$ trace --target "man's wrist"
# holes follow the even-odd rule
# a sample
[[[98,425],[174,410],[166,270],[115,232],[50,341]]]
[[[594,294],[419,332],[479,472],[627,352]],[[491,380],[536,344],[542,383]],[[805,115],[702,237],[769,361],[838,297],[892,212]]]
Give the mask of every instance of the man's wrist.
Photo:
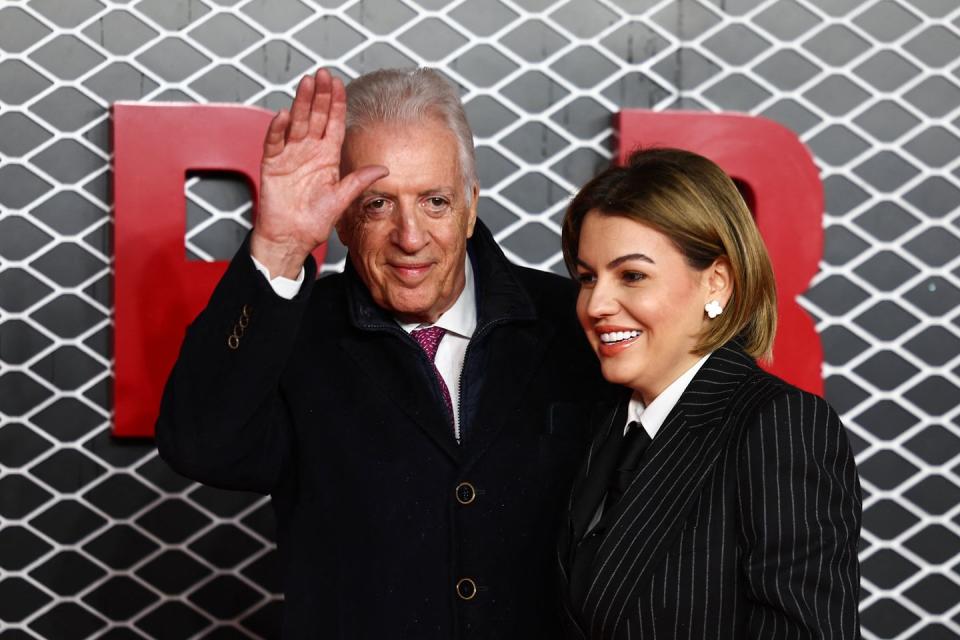
[[[309,253],[289,245],[280,244],[264,239],[255,232],[251,235],[250,246],[250,252],[256,263],[267,270],[267,279],[271,280],[280,277],[292,280],[297,279],[303,268],[306,258]]]
[[[273,290],[275,294],[287,300],[294,298],[301,289],[305,276],[305,269],[301,267],[295,280],[281,276],[271,277],[267,267],[259,262],[252,254],[251,259],[257,271],[261,273]]]

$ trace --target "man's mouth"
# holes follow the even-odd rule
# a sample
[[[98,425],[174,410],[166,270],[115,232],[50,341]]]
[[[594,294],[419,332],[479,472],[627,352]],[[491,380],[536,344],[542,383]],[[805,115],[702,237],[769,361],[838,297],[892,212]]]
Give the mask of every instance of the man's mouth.
[[[391,267],[403,280],[415,280],[420,278],[429,271],[432,265],[431,263],[423,263],[419,264],[392,264]]]

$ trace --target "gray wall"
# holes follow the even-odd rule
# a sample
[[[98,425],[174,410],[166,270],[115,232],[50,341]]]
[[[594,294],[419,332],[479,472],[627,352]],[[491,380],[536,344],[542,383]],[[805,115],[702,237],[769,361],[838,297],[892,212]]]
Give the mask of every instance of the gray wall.
[[[943,638],[960,636],[960,219],[960,9],[954,0],[570,0],[417,0],[9,0],[0,3],[0,622],[5,638],[34,637],[274,637],[278,612],[270,509],[262,498],[203,488],[174,475],[157,457],[151,443],[111,440],[111,224],[109,106],[114,100],[238,102],[275,108],[286,103],[298,76],[324,63],[346,78],[380,66],[436,65],[460,86],[477,136],[483,191],[481,214],[511,258],[559,271],[558,221],[569,192],[608,162],[613,146],[609,116],[622,108],[733,110],[765,115],[795,130],[814,152],[826,188],[825,250],[821,271],[802,300],[824,339],[826,396],[842,414],[856,448],[865,494],[862,609],[865,638]],[[202,175],[187,181],[190,226],[185,251],[200,259],[230,256],[249,223],[248,194],[225,176]],[[344,251],[333,246],[326,269],[338,268]]]

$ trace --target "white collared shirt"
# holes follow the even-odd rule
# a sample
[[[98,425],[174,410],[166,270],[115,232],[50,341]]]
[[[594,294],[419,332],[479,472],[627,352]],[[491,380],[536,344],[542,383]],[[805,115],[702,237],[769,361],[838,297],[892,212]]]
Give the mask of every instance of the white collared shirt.
[[[477,320],[477,311],[473,269],[468,255],[465,259],[465,282],[464,287],[453,306],[441,315],[433,325],[418,323],[403,323],[397,320],[400,327],[409,334],[415,329],[436,326],[443,328],[446,332],[439,344],[434,362],[449,391],[454,412],[454,426],[456,439],[460,442],[460,417],[459,413],[460,377],[468,344],[476,328]],[[302,267],[296,280],[283,277],[270,278],[268,269],[251,255],[255,267],[267,280],[276,294],[286,299],[291,299],[300,291],[304,278],[304,271]]]
[[[675,406],[694,377],[709,357],[709,353],[699,360],[674,381],[651,402],[649,406],[644,405],[638,394],[634,393],[629,402],[626,419],[623,430],[623,435],[627,434],[629,424],[634,421],[638,421],[653,440],[669,414]]]
[[[460,377],[468,344],[476,328],[477,320],[476,294],[474,284],[474,276],[469,256],[465,260],[465,282],[464,287],[453,306],[441,315],[434,324],[416,323],[404,323],[397,321],[401,328],[408,333],[416,329],[438,326],[446,331],[440,342],[435,357],[434,362],[449,391],[454,412],[454,425],[456,440],[460,442],[460,417],[459,413]]]

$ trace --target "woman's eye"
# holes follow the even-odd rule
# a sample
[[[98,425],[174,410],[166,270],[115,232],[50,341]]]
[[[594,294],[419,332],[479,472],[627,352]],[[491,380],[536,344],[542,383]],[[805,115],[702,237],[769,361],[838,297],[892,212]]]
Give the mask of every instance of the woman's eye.
[[[596,279],[595,275],[591,273],[581,273],[577,275],[577,280],[581,286],[586,286],[594,283]]]
[[[631,271],[627,271],[622,274],[623,279],[627,282],[638,282],[646,279],[646,275],[641,272]]]

